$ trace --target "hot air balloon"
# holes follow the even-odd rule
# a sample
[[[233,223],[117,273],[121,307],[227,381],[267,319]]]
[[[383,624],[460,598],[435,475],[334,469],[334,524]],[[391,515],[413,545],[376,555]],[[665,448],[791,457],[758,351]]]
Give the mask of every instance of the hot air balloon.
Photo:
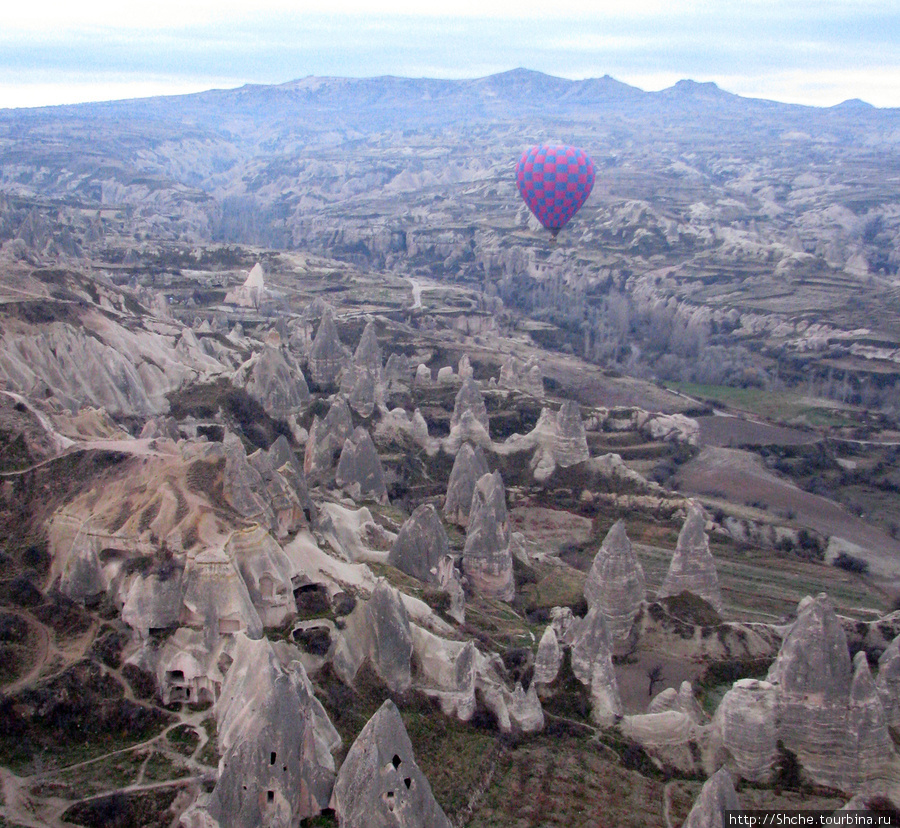
[[[517,166],[517,185],[525,203],[545,228],[549,229],[553,239],[575,214],[590,194],[594,181],[594,168],[590,157],[581,149],[565,145],[536,145],[524,152]]]

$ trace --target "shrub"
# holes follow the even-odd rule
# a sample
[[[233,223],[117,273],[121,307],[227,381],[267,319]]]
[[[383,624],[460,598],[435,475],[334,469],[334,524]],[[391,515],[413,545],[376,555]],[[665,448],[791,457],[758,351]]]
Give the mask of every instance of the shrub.
[[[868,562],[858,557],[845,552],[840,552],[833,562],[833,565],[846,571],[857,574],[867,574],[869,570],[869,566]]]

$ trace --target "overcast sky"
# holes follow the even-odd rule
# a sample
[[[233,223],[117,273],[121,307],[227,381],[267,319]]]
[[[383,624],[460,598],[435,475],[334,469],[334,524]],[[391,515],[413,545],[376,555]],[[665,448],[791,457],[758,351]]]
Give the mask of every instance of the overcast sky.
[[[354,77],[388,74],[416,77],[467,78],[523,67],[573,79],[608,75],[646,90],[662,89],[683,78],[717,82],[722,88],[740,95],[827,106],[856,97],[878,106],[900,107],[900,2],[896,0],[634,0],[550,0],[432,2],[426,12],[424,0],[318,0],[156,0],[138,5],[116,0],[19,0],[4,10],[0,41],[0,108],[180,93],[257,83],[279,83],[309,75]]]

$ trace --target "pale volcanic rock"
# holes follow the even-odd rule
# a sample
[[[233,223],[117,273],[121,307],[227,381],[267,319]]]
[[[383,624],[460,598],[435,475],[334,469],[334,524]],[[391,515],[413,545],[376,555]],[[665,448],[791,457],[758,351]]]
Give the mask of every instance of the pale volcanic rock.
[[[468,354],[463,354],[458,364],[458,375],[460,380],[464,381],[468,379],[473,379],[474,375],[474,370],[469,357]]]
[[[512,732],[520,732],[526,734],[539,732],[543,729],[545,721],[543,710],[537,692],[536,685],[532,682],[526,692],[521,683],[517,683],[511,693],[505,693],[505,702]]]
[[[357,426],[350,438],[345,440],[335,475],[335,482],[355,500],[373,500],[382,504],[388,504],[388,495],[382,466],[373,442],[367,430]]]
[[[390,552],[388,563],[425,583],[437,583],[438,571],[441,560],[450,554],[448,538],[435,508],[432,504],[423,504],[416,508],[410,517],[403,524]]]
[[[547,625],[538,646],[534,667],[533,683],[540,685],[549,685],[557,678],[562,662],[563,654],[553,625]]]
[[[472,592],[510,602],[515,594],[512,558],[509,547],[510,538],[504,485],[499,472],[483,475],[476,484],[473,495],[463,555],[463,569]]]
[[[299,660],[285,667],[279,662],[267,640],[252,641],[244,636],[237,636],[231,654],[233,661],[226,675],[216,710],[219,747],[222,756],[219,776],[207,806],[209,814],[222,825],[238,828],[254,828],[261,825],[296,825],[300,820],[315,816],[328,807],[335,779],[334,761],[331,752],[340,745],[340,738],[313,693],[312,688]]]
[[[369,321],[365,328],[350,364],[344,369],[341,379],[341,392],[347,396],[350,406],[363,417],[370,417],[377,405],[383,405],[385,392],[381,350],[377,340],[375,322]]]
[[[324,502],[321,506],[320,517],[316,528],[336,553],[346,560],[351,561],[369,560],[380,563],[386,563],[389,550],[397,536],[375,523],[369,508],[363,507],[358,509],[348,508],[339,504]]]
[[[342,369],[347,360],[345,350],[340,340],[330,307],[326,308],[323,313],[321,321],[309,351],[308,362],[312,380],[317,384],[323,386],[330,386],[335,384]]]
[[[382,415],[375,428],[375,437],[382,444],[389,442],[402,442],[407,438],[420,447],[432,458],[440,449],[440,441],[429,436],[427,423],[418,408],[411,417],[404,408],[395,408],[386,412],[382,411]]]
[[[451,385],[455,383],[457,379],[452,366],[444,366],[438,369],[437,382],[440,385]]]
[[[483,396],[475,380],[471,378],[463,382],[456,396],[450,424],[450,434],[445,441],[445,451],[455,453],[464,441],[469,441],[486,448],[490,448],[489,421]]]
[[[393,588],[386,580],[380,580],[366,606],[370,617],[372,644],[370,655],[377,672],[393,692],[401,692],[407,689],[411,683],[412,636],[407,611],[398,591]]]
[[[364,367],[370,370],[380,372],[382,368],[382,352],[378,342],[375,322],[370,320],[365,326],[352,360],[357,366]]]
[[[266,453],[269,466],[276,470],[290,490],[291,495],[299,504],[304,519],[300,524],[307,524],[315,517],[316,509],[309,496],[308,485],[301,463],[285,436],[281,433]]]
[[[721,769],[704,783],[699,796],[686,820],[681,828],[727,828],[729,822],[725,814],[726,811],[741,810],[741,804],[735,791],[732,779],[727,770]]]
[[[328,412],[323,420],[314,417],[305,448],[304,463],[304,472],[311,476],[325,475],[334,468],[336,457],[343,447],[345,440],[349,438],[353,432],[352,415],[344,397],[339,395],[334,398]]]
[[[853,659],[854,675],[851,683],[847,726],[852,750],[855,754],[855,762],[850,762],[851,778],[858,785],[880,778],[883,767],[896,757],[883,706],[876,690],[869,668],[865,651],[859,651]]]
[[[263,624],[254,606],[246,585],[233,561],[220,549],[210,548],[189,559],[185,571],[183,604],[180,621],[184,625],[202,629],[210,642],[220,635],[242,632],[252,638],[260,638],[263,634]]]
[[[548,408],[543,408],[539,419],[532,431],[525,435],[511,435],[498,450],[505,454],[535,449],[530,462],[533,475],[537,481],[544,482],[552,476],[558,466],[565,468],[581,463],[590,459],[586,436],[578,405],[571,401],[566,401],[558,413]]]
[[[361,416],[367,418],[371,416],[378,404],[383,404],[384,398],[383,389],[376,373],[364,368],[360,369],[352,368],[344,372],[346,377],[353,377],[352,381],[348,378],[347,389],[348,402],[351,408]]]
[[[282,538],[307,524],[304,508],[297,492],[289,481],[274,466],[267,451],[259,449],[247,457],[248,465],[259,475],[262,485],[258,492],[264,501],[268,511],[272,516],[271,521],[265,524],[278,538]]]
[[[388,358],[384,370],[385,394],[405,395],[410,393],[412,382],[412,370],[406,355],[393,353]]]
[[[617,721],[621,733],[628,739],[638,743],[656,761],[678,769],[685,773],[695,774],[703,771],[703,757],[705,738],[705,733],[689,715],[676,710],[667,710],[662,712],[657,712],[626,716],[618,720],[614,717],[598,722],[607,726]]]
[[[176,442],[182,438],[175,418],[162,416],[148,419],[144,425],[140,434],[140,439],[168,439]]]
[[[536,686],[533,680],[526,692],[519,682],[511,690],[508,683],[508,676],[502,660],[496,653],[484,654],[476,651],[476,686],[479,696],[494,714],[501,733],[539,733],[544,727],[544,716]]]
[[[605,725],[613,723],[623,712],[616,678],[612,661],[611,643],[604,615],[598,606],[590,609],[584,619],[577,622],[571,650],[571,659],[572,671],[576,678],[590,688],[592,704],[592,718],[597,722]]]
[[[533,445],[535,449],[530,462],[530,467],[536,481],[544,482],[552,476],[557,467],[555,450],[557,442],[558,430],[557,413],[548,408],[544,408],[533,430],[527,435],[512,435],[503,446],[517,450],[526,450]]]
[[[682,443],[694,446],[699,445],[700,433],[700,426],[698,421],[685,415],[677,414],[655,414],[639,425],[640,431],[653,440],[657,441]]]
[[[476,709],[476,649],[473,641],[461,642],[441,638],[415,624],[411,624],[414,657],[416,666],[415,675],[415,687],[432,698],[437,699],[444,714],[454,716],[462,721],[470,720]]]
[[[798,604],[797,617],[784,639],[776,660],[770,669],[768,680],[778,685],[781,694],[800,698],[814,694],[825,700],[845,700],[849,698],[849,690],[852,679],[852,668],[845,632],[834,610],[833,604],[826,594],[820,593],[816,598],[806,597]]]
[[[155,675],[164,705],[176,702],[213,703],[219,698],[223,680],[220,664],[228,639],[224,636],[210,642],[203,631],[181,627],[168,637],[160,650],[147,647],[142,655],[150,655],[140,666],[146,667]]]
[[[554,452],[557,465],[566,468],[588,460],[590,456],[579,405],[571,400],[566,400],[557,415],[557,432]]]
[[[874,682],[884,709],[887,723],[892,727],[900,728],[900,635],[892,640],[879,659],[878,672]]]
[[[248,308],[258,308],[266,300],[268,293],[265,284],[264,271],[261,264],[257,262],[250,271],[244,283],[239,287],[227,292],[224,301],[225,303]]]
[[[456,455],[449,479],[443,512],[448,521],[464,527],[468,524],[472,498],[477,481],[490,470],[481,447],[474,447],[468,443],[464,443]]]
[[[192,371],[176,354],[171,344],[157,336],[158,362],[145,360],[131,333],[123,332],[122,349],[92,336],[85,330],[61,323],[52,323],[30,334],[4,337],[0,344],[0,378],[7,388],[31,396],[41,387],[62,406],[73,412],[87,406],[105,409],[110,415],[146,417],[167,412],[169,407],[165,395],[179,386]]]
[[[416,387],[427,387],[431,385],[432,381],[432,377],[431,372],[427,365],[420,363],[416,369],[414,378]]]
[[[626,642],[631,634],[633,623],[646,597],[646,586],[643,570],[628,538],[624,521],[620,519],[611,527],[594,559],[591,569],[585,581],[584,594],[589,607],[598,607],[605,617],[613,647]]]
[[[239,369],[236,379],[238,385],[243,385],[250,396],[258,401],[270,416],[279,420],[289,420],[302,410],[310,401],[309,391],[304,375],[289,353],[280,348],[267,346]]]
[[[797,618],[784,640],[776,661],[769,670],[768,680],[777,686],[776,713],[779,737],[787,748],[795,753],[808,776],[819,783],[839,787],[846,784],[856,753],[850,751],[847,742],[847,721],[852,671],[846,636],[829,599],[824,593],[814,598],[805,598],[799,605]]]
[[[362,664],[367,660],[392,692],[403,692],[411,687],[412,636],[408,614],[400,593],[388,584],[386,580],[380,579],[368,601],[358,603],[353,611],[345,620],[345,627],[335,649],[333,666],[338,677],[348,685],[352,684]]]
[[[274,518],[268,505],[261,495],[266,486],[259,472],[249,464],[243,444],[238,436],[232,432],[227,432],[221,444],[225,459],[224,493],[229,502],[242,517],[259,519],[269,526]]]
[[[335,782],[331,804],[342,828],[451,828],[451,823],[435,800],[428,782],[416,764],[411,744],[398,710],[392,701],[387,700],[368,722],[350,749]]]
[[[294,600],[292,579],[299,574],[277,542],[260,525],[252,528],[234,531],[225,546],[225,552],[236,564],[263,625],[267,627],[279,627],[296,614],[296,604]]]
[[[174,563],[171,567],[160,571],[137,575],[129,587],[121,613],[122,620],[146,640],[151,629],[167,629],[178,623],[183,600],[183,566]]]
[[[605,658],[598,654],[593,663],[590,683],[591,717],[594,722],[602,726],[610,726],[623,716],[623,710],[616,676],[610,656]]]
[[[64,557],[57,553],[54,568],[61,567],[59,590],[74,601],[84,604],[105,593],[107,589],[107,582],[99,556],[99,543],[89,524],[85,522],[76,530]],[[58,530],[65,521],[55,520],[53,528]],[[51,548],[58,547],[51,533]]]
[[[664,712],[670,710],[675,710],[686,715],[697,724],[703,723],[706,717],[694,695],[691,683],[683,680],[678,690],[674,688],[666,688],[654,697],[648,707],[648,713]]]
[[[500,387],[521,391],[539,398],[544,396],[543,374],[539,363],[535,360],[530,360],[524,364],[515,356],[509,355],[501,367],[499,382]]]
[[[472,377],[463,382],[455,398],[454,411],[451,420],[451,428],[460,423],[462,416],[466,411],[471,411],[487,432],[489,428],[489,421],[483,396],[477,383]]]
[[[713,724],[719,742],[726,758],[726,764],[743,778],[753,782],[764,783],[771,781],[779,756],[777,746],[778,739],[776,717],[776,689],[770,682],[753,679],[742,679],[735,682],[732,687],[724,696],[715,713]]]
[[[715,562],[709,548],[708,540],[705,530],[706,521],[702,508],[692,503],[678,539],[675,552],[666,577],[658,593],[659,598],[676,596],[686,591],[702,598],[720,612],[722,608],[721,596]]]

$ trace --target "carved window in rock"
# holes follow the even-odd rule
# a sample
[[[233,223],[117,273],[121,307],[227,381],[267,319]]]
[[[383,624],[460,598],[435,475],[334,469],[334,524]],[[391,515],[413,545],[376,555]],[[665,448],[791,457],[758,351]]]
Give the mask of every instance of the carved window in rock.
[[[242,627],[241,621],[238,619],[229,619],[219,619],[218,625],[220,634],[233,634],[241,631]]]
[[[276,595],[276,584],[274,578],[267,574],[261,577],[259,581],[259,589],[262,599],[268,601],[273,601]]]

